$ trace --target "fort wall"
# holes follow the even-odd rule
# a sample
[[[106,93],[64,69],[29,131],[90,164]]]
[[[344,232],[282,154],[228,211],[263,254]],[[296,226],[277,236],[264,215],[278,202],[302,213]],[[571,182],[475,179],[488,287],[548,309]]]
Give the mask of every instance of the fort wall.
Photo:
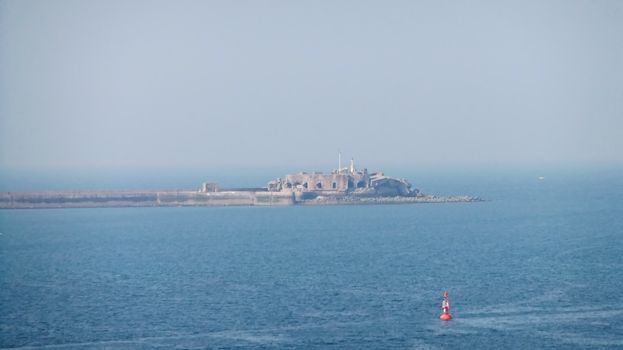
[[[292,189],[294,190],[299,189],[304,191],[327,192],[346,192],[348,189],[348,176],[344,174],[322,174],[314,173],[310,174],[306,173],[296,174],[286,175],[284,183],[285,189]]]

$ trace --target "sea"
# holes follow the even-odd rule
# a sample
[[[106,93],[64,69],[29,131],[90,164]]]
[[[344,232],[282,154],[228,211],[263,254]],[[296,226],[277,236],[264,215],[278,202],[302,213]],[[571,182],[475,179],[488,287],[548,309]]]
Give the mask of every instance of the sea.
[[[0,210],[0,349],[623,349],[623,172],[620,168],[445,172],[410,175],[414,185],[426,193],[475,195],[485,200],[477,203],[283,207],[208,207]],[[439,321],[443,291],[449,292],[453,321]]]

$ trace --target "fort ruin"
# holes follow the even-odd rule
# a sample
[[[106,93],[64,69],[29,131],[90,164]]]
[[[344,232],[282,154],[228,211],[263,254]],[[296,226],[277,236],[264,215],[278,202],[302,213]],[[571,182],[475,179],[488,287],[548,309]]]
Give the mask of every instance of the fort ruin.
[[[304,200],[313,199],[320,196],[326,196],[339,197],[343,196],[372,197],[411,197],[419,195],[419,190],[413,188],[407,180],[388,177],[381,172],[369,173],[367,169],[357,170],[353,158],[348,167],[341,167],[340,163],[338,168],[329,173],[317,172],[302,172],[294,174],[289,174],[284,177],[269,182],[266,187],[266,191],[273,193],[290,194],[294,195],[296,200]],[[218,192],[218,184],[207,182],[202,185],[201,192]]]

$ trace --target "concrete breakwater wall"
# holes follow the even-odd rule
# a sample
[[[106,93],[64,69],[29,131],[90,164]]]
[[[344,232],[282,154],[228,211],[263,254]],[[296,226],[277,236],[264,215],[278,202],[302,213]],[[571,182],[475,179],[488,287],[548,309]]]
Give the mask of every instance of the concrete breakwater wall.
[[[307,199],[294,192],[239,191],[202,192],[187,190],[166,190],[162,191],[69,191],[47,192],[6,192],[0,193],[0,209],[55,208],[85,208],[108,207],[135,207],[208,206],[277,206],[300,205],[351,205],[384,204],[437,203],[466,202],[477,202],[482,200],[476,197],[464,196],[434,196],[421,194],[417,196],[361,196],[351,195],[313,196]]]
[[[296,202],[292,193],[286,193],[262,191],[228,191],[207,193],[185,190],[166,190],[162,191],[65,191],[43,192],[0,192],[0,209],[43,208],[83,208],[106,207],[145,207],[168,206],[267,206],[292,205]]]

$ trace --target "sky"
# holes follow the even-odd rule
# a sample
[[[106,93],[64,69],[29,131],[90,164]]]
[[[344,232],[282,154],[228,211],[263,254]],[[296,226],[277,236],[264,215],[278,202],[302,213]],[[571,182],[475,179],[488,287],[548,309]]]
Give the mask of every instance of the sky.
[[[344,157],[373,168],[404,166],[470,164],[623,164],[623,1],[291,1],[134,1],[0,0],[0,173],[83,171],[119,172],[146,169],[256,169],[329,170],[336,165],[338,148]]]

